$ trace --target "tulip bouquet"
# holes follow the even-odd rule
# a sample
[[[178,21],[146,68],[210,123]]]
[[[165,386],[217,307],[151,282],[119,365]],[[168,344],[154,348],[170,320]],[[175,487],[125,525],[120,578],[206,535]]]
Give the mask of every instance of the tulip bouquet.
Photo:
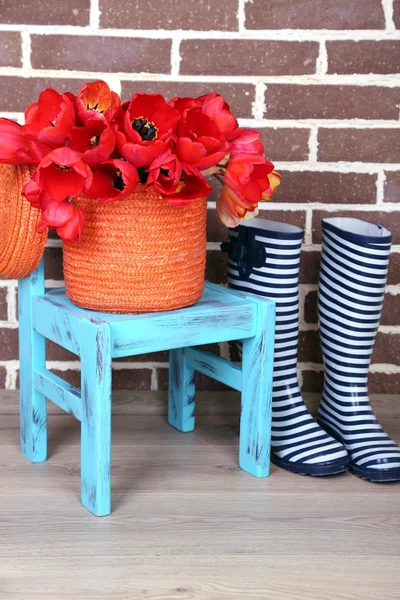
[[[153,187],[170,205],[185,206],[210,193],[211,187],[205,177],[213,176],[223,185],[217,201],[217,211],[222,222],[231,228],[237,226],[241,220],[256,215],[259,201],[271,198],[280,179],[271,162],[265,161],[263,144],[257,131],[241,128],[222,96],[212,93],[195,98],[174,97],[168,102],[159,94],[135,93],[131,99],[121,104],[120,98],[103,80],[85,84],[76,96],[69,92],[59,93],[50,87],[41,93],[37,102],[26,108],[24,126],[7,119],[0,119],[0,163],[33,165],[37,169],[22,191],[27,200],[43,212],[37,230],[55,229],[64,242],[81,241],[85,219],[84,210],[73,200],[82,194],[107,203],[126,198],[139,183]]]

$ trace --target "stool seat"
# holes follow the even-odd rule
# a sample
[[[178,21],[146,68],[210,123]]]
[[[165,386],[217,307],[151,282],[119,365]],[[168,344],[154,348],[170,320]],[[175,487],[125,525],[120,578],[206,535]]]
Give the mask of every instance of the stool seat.
[[[183,432],[192,431],[195,425],[195,372],[199,371],[241,392],[242,397],[239,442],[239,466],[256,477],[268,477],[270,457],[272,382],[275,315],[275,304],[269,300],[208,283],[200,300],[193,306],[171,311],[143,314],[117,314],[96,312],[78,307],[70,301],[63,288],[45,290],[43,261],[32,275],[19,281],[20,412],[22,453],[33,462],[43,462],[47,456],[47,434],[46,397],[81,422],[81,495],[83,505],[99,517],[111,512],[111,418],[112,396],[112,359],[165,350],[169,350],[168,423]],[[79,356],[81,360],[81,388],[77,389],[46,369],[45,342],[47,338]],[[204,350],[198,346],[232,340],[242,340],[242,364],[238,365]]]
[[[195,305],[176,310],[143,314],[120,314],[97,312],[78,307],[71,302],[65,292],[65,288],[57,288],[49,290],[42,296],[35,297],[33,303],[33,317],[36,331],[80,356],[81,322],[86,320],[92,323],[108,324],[111,330],[112,350],[112,358],[123,357],[161,350],[168,350],[176,348],[240,339],[254,336],[257,308],[255,303],[245,301],[245,295],[232,293],[228,288],[206,283],[203,295]],[[62,328],[58,327],[61,314],[63,322]]]

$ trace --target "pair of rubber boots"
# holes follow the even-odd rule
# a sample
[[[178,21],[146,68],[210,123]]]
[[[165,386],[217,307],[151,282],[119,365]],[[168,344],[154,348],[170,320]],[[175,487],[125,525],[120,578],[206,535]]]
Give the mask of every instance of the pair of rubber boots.
[[[325,370],[323,392],[317,422],[312,418],[303,401],[297,378],[297,360],[299,329],[299,267],[303,230],[295,226],[258,218],[244,222],[229,232],[229,242],[222,243],[222,250],[228,253],[228,283],[232,288],[266,297],[276,302],[276,324],[273,379],[271,460],[275,465],[295,473],[318,476],[335,474],[348,470],[361,478],[373,481],[400,481],[400,449],[379,424],[371,407],[368,392],[368,372],[383,305],[392,237],[391,232],[380,226],[356,219],[339,217],[322,219],[322,254],[318,292],[319,332]]]

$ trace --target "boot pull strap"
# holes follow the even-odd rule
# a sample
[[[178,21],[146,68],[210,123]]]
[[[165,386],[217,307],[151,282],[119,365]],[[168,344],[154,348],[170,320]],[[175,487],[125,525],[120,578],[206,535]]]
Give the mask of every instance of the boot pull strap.
[[[255,233],[249,228],[243,227],[238,228],[239,237],[230,237],[230,241],[221,243],[221,250],[226,253],[233,261],[237,262],[239,273],[242,276],[248,277],[251,273],[253,268],[260,268],[264,266],[266,259],[266,250],[263,244],[255,240]]]

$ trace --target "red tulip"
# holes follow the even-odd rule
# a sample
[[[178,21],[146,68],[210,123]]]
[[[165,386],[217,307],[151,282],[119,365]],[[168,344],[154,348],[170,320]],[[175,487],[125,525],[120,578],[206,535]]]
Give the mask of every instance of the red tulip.
[[[225,141],[218,145],[218,151],[213,151],[207,148],[204,144],[199,141],[194,141],[187,137],[179,137],[176,143],[176,152],[178,157],[181,162],[197,167],[201,171],[208,169],[223,160],[227,153],[229,146]]]
[[[21,164],[27,162],[26,158],[27,144],[22,134],[22,130],[21,125],[9,119],[4,118],[0,118],[0,163],[5,164]]]
[[[118,150],[122,157],[128,161],[137,168],[146,167],[151,164],[156,157],[166,151],[168,145],[168,141],[155,140],[152,142],[139,144],[128,142],[125,134],[118,130],[114,130]]]
[[[177,131],[178,138],[177,142],[177,152],[181,161],[194,165],[203,171],[208,169],[223,160],[229,149],[229,143],[216,120],[204,112],[204,107],[207,108],[206,102],[200,103],[199,100],[194,100],[187,98],[176,98],[173,103],[181,113],[181,120],[178,126]],[[222,101],[224,104],[223,98],[219,97]]]
[[[265,158],[255,155],[240,154],[230,158],[226,166],[226,169],[224,177],[225,183],[239,195],[243,195],[242,188],[250,181],[251,173],[253,172],[255,164],[265,164]]]
[[[26,198],[34,207],[39,208],[43,211],[47,208],[50,203],[55,202],[49,195],[46,190],[40,188],[37,182],[37,176],[36,172],[35,174],[27,183],[22,190],[22,193]]]
[[[75,123],[75,110],[69,97],[65,94],[60,94],[51,88],[47,88],[40,95],[37,103],[31,104],[25,112],[26,125],[22,127],[22,133],[31,139],[54,147],[59,146],[64,144],[70,131]]]
[[[65,242],[74,242],[82,240],[82,236],[84,224],[84,212],[82,208],[66,201],[56,202],[52,201],[43,213],[37,228],[37,232],[42,232],[47,228],[56,230],[61,239]]]
[[[23,127],[14,121],[0,117],[0,163],[11,164],[23,164],[25,163],[37,165],[51,150],[50,146],[29,139],[23,135]]]
[[[165,99],[160,94],[147,94],[137,93],[132,98],[125,112],[123,130],[120,128],[116,135],[118,149],[122,156],[138,168],[147,166],[159,155],[167,149],[169,140],[180,118],[179,112],[166,104]]]
[[[257,208],[257,204],[244,203],[240,198],[229,186],[225,184],[222,189],[217,199],[216,206],[218,216],[222,223],[228,227],[234,228],[238,225],[248,212],[253,212]]]
[[[229,107],[222,96],[216,93],[212,93],[197,99],[202,103],[202,112],[215,122],[223,135],[229,140],[233,136],[235,136],[235,132],[238,128],[238,122],[230,111]]]
[[[253,164],[247,162],[243,155],[241,159],[244,163],[234,164],[238,169],[233,171],[228,178],[225,175],[225,184],[217,200],[217,212],[221,221],[229,227],[236,227],[242,219],[247,218],[254,215],[260,201],[270,199],[280,181],[280,176],[273,171],[273,165],[267,161],[263,160],[259,163]],[[228,164],[236,159],[230,159]],[[244,169],[239,169],[240,166]]]
[[[269,187],[264,190],[262,194],[262,200],[267,200],[271,199],[272,196],[276,189],[280,184],[281,178],[280,174],[275,171],[273,171],[268,174],[269,186]]]
[[[81,155],[68,147],[64,147],[52,151],[42,160],[37,169],[37,181],[40,189],[45,189],[52,198],[57,201],[61,201],[68,197],[74,197],[78,196],[89,188],[92,182],[92,173],[88,165],[82,161]]]
[[[90,187],[87,191],[87,195],[97,198],[100,202],[108,202],[122,199],[132,193],[139,181],[139,176],[136,168],[127,161],[120,159],[110,159],[98,167],[93,173],[93,181]]]
[[[264,148],[263,144],[260,140],[261,134],[257,131],[250,129],[242,129],[236,131],[240,133],[232,141],[229,150],[230,156],[235,156],[241,154],[255,154],[264,157]]]
[[[86,83],[78,92],[75,103],[77,113],[79,118],[84,124],[91,119],[99,119],[110,123],[116,116],[120,107],[120,97],[114,92],[112,92],[106,82],[102,81]]]
[[[199,101],[193,98],[187,97],[182,97],[176,96],[167,103],[175,109],[182,115],[184,115],[186,111],[194,108],[198,108],[202,106]]]
[[[211,186],[207,182],[200,172],[196,169],[188,166],[183,166],[181,177],[175,190],[167,193],[162,194],[167,202],[172,205],[179,206],[184,206],[190,204],[195,200],[201,197],[207,196],[212,190]]]
[[[149,174],[147,182],[147,186],[153,184],[155,189],[161,194],[174,193],[177,189],[182,171],[182,167],[176,155],[169,150],[158,156],[151,164],[149,168]]]
[[[92,119],[87,121],[85,127],[74,127],[69,136],[69,147],[82,155],[82,159],[90,165],[94,165],[109,158],[115,147],[115,137],[111,128],[106,122],[99,119]]]

